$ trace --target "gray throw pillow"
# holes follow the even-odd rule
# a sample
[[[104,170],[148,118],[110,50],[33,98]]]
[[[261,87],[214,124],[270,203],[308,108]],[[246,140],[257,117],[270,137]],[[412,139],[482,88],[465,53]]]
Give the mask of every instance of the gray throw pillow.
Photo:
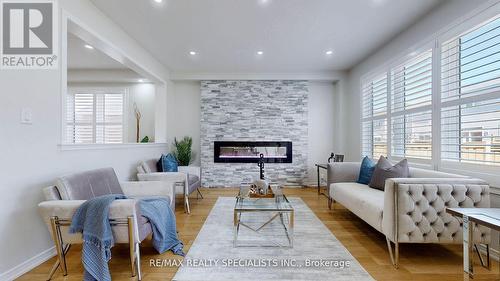
[[[385,183],[386,179],[391,178],[409,178],[409,169],[407,159],[404,159],[395,165],[393,166],[383,155],[379,159],[372,176],[369,186],[373,188],[378,189],[383,191],[385,188]]]

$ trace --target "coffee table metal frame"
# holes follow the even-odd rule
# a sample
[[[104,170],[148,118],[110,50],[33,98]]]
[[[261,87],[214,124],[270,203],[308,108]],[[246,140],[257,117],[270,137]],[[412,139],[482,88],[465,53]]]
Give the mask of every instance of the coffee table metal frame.
[[[246,198],[238,195],[234,209],[233,225],[234,227],[234,234],[233,247],[276,247],[293,248],[294,216],[294,209],[284,194],[279,194],[272,198]],[[279,218],[282,226],[283,226],[288,241],[288,245],[283,245],[283,244],[271,239],[268,240],[275,245],[274,246],[254,244],[256,245],[238,245],[238,235],[241,227],[244,227],[261,236],[261,230],[263,229],[277,218]],[[245,223],[242,219],[243,214],[251,212],[272,213],[271,218],[262,223],[259,227],[252,227]]]

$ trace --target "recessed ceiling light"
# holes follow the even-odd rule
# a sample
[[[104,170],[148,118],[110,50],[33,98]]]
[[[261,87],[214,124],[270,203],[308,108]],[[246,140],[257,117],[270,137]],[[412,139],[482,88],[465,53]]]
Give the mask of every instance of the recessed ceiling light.
[[[157,3],[162,3],[164,1],[162,0],[153,0]]]
[[[264,52],[262,51],[257,51],[258,56],[259,55],[263,55]]]
[[[198,53],[194,51],[190,51],[189,54],[194,56],[195,55]]]
[[[85,44],[84,47],[88,49],[94,49],[94,47],[88,44]]]
[[[325,52],[327,56],[328,55],[332,55],[333,53],[333,51],[331,50],[329,50]]]

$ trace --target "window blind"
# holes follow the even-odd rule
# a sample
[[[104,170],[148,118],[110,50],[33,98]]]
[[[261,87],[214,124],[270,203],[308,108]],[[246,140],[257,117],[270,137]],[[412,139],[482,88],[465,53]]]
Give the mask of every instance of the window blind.
[[[392,96],[391,103],[391,108],[392,112],[396,112],[424,106],[431,104],[432,98],[432,49],[424,52],[417,57],[391,69],[391,92]]]
[[[500,165],[500,18],[495,18],[468,31],[442,44],[441,65],[441,140],[441,158],[445,160],[469,163],[477,163],[489,165]]]
[[[93,143],[94,138],[93,137],[94,101],[94,94],[89,94],[80,93],[73,95],[69,95],[67,102],[67,139],[69,143],[75,143],[79,144],[88,143]]]
[[[500,89],[500,17],[485,24],[481,25],[466,33],[448,41],[442,45],[441,66],[442,72],[441,77],[441,94],[442,102],[444,102],[493,93],[497,93]]]
[[[391,153],[393,156],[413,158],[428,159],[432,158],[432,111],[431,107],[432,99],[432,49],[429,49],[391,69]]]
[[[430,110],[426,111],[418,112],[396,116],[393,116],[391,120],[392,126],[392,148],[391,152],[393,156],[424,159],[430,159],[432,155],[432,114]]]
[[[387,80],[387,72],[376,76],[372,79],[365,81],[362,86],[362,94],[363,98],[362,107],[362,114],[363,118],[362,125],[362,149],[363,155],[375,158],[381,155],[387,155],[387,101],[388,97]]]
[[[97,143],[123,143],[124,129],[124,116],[123,112],[124,104],[124,93],[93,93],[77,92],[68,95],[67,104],[67,112],[66,139],[68,143],[84,144]]]
[[[372,80],[363,85],[363,117],[365,118],[384,115],[387,114],[387,74],[383,74],[376,77]]]

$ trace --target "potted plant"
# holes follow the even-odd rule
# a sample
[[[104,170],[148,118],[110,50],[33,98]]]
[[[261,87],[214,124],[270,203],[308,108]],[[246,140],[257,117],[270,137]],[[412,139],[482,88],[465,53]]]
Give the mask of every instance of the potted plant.
[[[181,166],[188,166],[192,161],[193,155],[191,145],[192,147],[192,138],[187,136],[185,136],[182,140],[178,141],[175,137],[174,142],[174,147],[173,154],[177,160],[178,164]]]

